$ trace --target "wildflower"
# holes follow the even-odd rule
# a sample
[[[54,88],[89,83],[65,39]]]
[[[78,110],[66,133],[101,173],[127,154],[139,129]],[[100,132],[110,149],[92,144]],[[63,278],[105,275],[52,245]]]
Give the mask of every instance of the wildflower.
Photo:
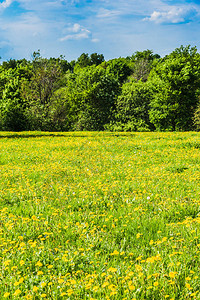
[[[38,271],[37,273],[38,277],[39,275],[43,275],[43,271]]]
[[[44,282],[42,282],[41,285],[42,288],[46,286],[47,284]]]
[[[191,277],[188,276],[187,278],[186,276],[186,280],[189,281],[191,280]]]
[[[113,273],[117,271],[117,269],[115,268],[111,267],[108,269],[108,273],[109,272]]]
[[[65,292],[64,292],[59,295],[62,297],[66,295],[68,294]]]
[[[119,252],[116,250],[114,250],[112,254],[111,252],[111,255],[119,255]]]
[[[19,282],[17,280],[14,284],[14,286],[18,286],[19,284]]]
[[[136,235],[137,240],[139,238],[141,238],[139,237],[143,234],[139,233]]]
[[[185,285],[187,289],[191,289],[191,288],[190,284],[186,283]]]
[[[37,292],[38,291],[38,287],[37,286],[33,286],[33,292]]]
[[[137,272],[141,272],[142,271],[142,267],[139,265],[135,265],[136,270]]]
[[[44,298],[48,295],[46,294],[41,294],[41,297]]]
[[[174,279],[177,273],[178,272],[169,272],[169,277],[173,279]]]
[[[146,260],[146,262],[154,263],[155,259],[155,257],[151,256],[153,257],[148,257]]]
[[[102,287],[104,288],[110,284],[106,281],[106,282],[103,283]]]
[[[135,290],[135,286],[131,285],[129,285],[129,289],[132,291]]]
[[[94,292],[97,292],[99,288],[98,286],[94,286],[93,289]]]
[[[67,293],[69,297],[72,293],[73,295],[73,290],[72,289],[68,289],[67,292]]]
[[[10,264],[11,260],[10,259],[5,261],[4,260],[4,265],[7,266]]]
[[[71,281],[72,282],[70,283],[75,285],[76,284],[76,280],[72,279]]]
[[[5,298],[9,297],[10,293],[8,292],[7,292],[2,296]]]
[[[23,266],[25,263],[25,261],[23,260],[20,261],[20,266]]]
[[[21,292],[20,288],[19,290],[18,288],[14,293],[13,295],[16,296],[18,296]]]
[[[36,266],[40,267],[44,265],[39,261],[36,263]]]
[[[63,279],[59,279],[58,282],[60,284],[61,284],[65,281]]]
[[[159,284],[157,280],[156,283],[155,281],[153,285],[155,286],[153,287],[157,287]]]
[[[33,299],[32,295],[28,294],[24,297],[28,300],[29,300]]]
[[[49,269],[53,268],[53,265],[49,265],[48,268]]]

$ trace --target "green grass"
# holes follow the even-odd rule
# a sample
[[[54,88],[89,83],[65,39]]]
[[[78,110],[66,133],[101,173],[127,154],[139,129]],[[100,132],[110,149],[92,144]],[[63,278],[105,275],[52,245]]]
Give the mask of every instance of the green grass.
[[[199,278],[200,246],[200,134],[195,132],[181,133],[106,133],[84,132],[58,133],[30,132],[15,133],[11,132],[0,132],[0,258],[1,264],[0,287],[0,299],[112,299],[123,300],[144,299],[151,300],[174,299],[178,300],[193,299],[200,299],[200,282]]]

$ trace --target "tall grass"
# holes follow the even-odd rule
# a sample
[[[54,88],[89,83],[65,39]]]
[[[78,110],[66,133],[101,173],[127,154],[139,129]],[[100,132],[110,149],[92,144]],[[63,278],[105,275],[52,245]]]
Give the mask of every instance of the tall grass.
[[[22,133],[0,133],[0,260],[1,264],[0,291],[0,299],[110,299],[125,300],[200,299],[200,282],[199,278],[200,246],[200,134],[192,132],[184,133],[99,133],[83,132],[55,134],[33,132]]]

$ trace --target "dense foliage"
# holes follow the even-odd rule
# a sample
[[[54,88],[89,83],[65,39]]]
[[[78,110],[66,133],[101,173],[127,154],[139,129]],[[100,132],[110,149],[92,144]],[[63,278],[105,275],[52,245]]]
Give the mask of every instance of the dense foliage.
[[[163,58],[149,50],[141,52],[137,51],[132,55],[125,58],[118,58],[106,61],[102,54],[92,53],[90,56],[85,52],[75,61],[68,62],[62,55],[58,58],[42,58],[39,51],[33,53],[32,61],[12,59],[0,65],[0,130],[9,130],[13,131],[30,130],[62,131],[77,130],[85,130],[96,131],[100,130],[125,131],[176,131],[199,130],[200,126],[200,106],[199,102],[200,90],[200,55],[195,47],[182,46]]]

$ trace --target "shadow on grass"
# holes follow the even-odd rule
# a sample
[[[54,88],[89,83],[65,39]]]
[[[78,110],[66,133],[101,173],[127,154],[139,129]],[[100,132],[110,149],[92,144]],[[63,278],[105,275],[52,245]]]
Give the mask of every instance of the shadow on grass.
[[[12,133],[14,134],[4,134],[0,135],[0,139],[3,138],[28,138],[43,137],[56,137],[63,136],[61,137],[65,136],[66,138],[66,135],[62,134],[56,135],[58,134],[26,134],[28,133],[24,134]]]
[[[121,137],[133,137],[136,135],[132,133],[128,133],[120,132],[119,133],[113,132],[88,132],[84,131],[82,132],[65,132],[61,133],[49,132],[6,132],[0,132],[0,139],[5,138],[27,138],[46,137],[91,137],[104,136],[104,137],[108,136]]]

